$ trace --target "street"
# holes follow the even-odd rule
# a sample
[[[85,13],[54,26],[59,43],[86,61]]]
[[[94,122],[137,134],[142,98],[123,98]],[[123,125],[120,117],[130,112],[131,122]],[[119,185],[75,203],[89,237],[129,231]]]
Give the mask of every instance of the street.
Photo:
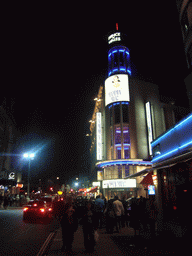
[[[50,222],[45,224],[38,221],[33,223],[29,222],[23,222],[23,209],[9,209],[7,210],[0,209],[0,214],[0,255],[17,255],[24,256],[31,255],[29,256],[37,255],[50,233],[55,231],[59,224],[54,220]]]

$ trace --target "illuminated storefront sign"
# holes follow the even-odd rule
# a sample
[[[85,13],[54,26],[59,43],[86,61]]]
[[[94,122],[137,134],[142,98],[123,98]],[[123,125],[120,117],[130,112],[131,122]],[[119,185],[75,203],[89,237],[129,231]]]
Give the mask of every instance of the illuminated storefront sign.
[[[135,188],[136,186],[136,179],[118,179],[114,180],[103,180],[103,188]]]
[[[96,131],[97,147],[97,160],[102,160],[102,134],[101,130],[102,132],[101,123],[101,112],[97,112],[96,115]]]
[[[121,41],[120,32],[117,32],[113,34],[108,37],[108,44],[112,44],[110,43],[117,41]]]
[[[15,179],[15,173],[13,172],[12,171],[9,175],[8,179],[10,180]]]
[[[105,80],[105,106],[106,106],[111,103],[115,102],[124,101],[130,101],[129,89],[128,76],[127,74],[117,74],[119,75],[114,75],[110,77]]]
[[[146,112],[147,122],[148,136],[149,152],[150,155],[152,155],[152,152],[151,143],[153,140],[152,125],[151,111],[150,102],[147,102],[146,105]]]

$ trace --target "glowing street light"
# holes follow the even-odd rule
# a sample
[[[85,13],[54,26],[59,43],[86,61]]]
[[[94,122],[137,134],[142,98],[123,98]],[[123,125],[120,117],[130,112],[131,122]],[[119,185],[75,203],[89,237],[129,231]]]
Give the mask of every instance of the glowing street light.
[[[25,159],[26,157],[29,161],[28,174],[28,182],[27,195],[27,199],[30,200],[29,194],[30,188],[29,178],[30,172],[30,161],[34,159],[35,155],[34,153],[29,153],[31,154],[26,153],[23,155]]]

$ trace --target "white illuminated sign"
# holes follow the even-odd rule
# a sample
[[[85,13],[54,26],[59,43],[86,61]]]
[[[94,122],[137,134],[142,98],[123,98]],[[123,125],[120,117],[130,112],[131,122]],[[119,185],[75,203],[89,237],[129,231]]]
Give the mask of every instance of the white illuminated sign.
[[[105,180],[101,181],[103,182],[103,188],[135,188],[136,186],[136,179],[118,179],[114,180]]]
[[[117,41],[121,41],[120,32],[117,32],[113,34],[108,37],[108,44],[112,44],[110,43]]]
[[[96,147],[97,153],[97,160],[102,160],[102,135],[101,120],[101,112],[97,112],[96,115],[96,129],[97,149]]]
[[[115,102],[124,101],[130,101],[129,89],[128,76],[127,74],[117,74],[119,75],[114,75],[110,77],[105,80],[105,106],[106,106],[111,103]]]
[[[11,179],[9,180],[14,179],[15,179],[15,173],[13,172],[12,171],[9,175],[8,179]]]
[[[152,155],[152,152],[151,143],[153,140],[152,125],[151,111],[150,102],[147,102],[146,105],[146,111],[147,123],[148,135],[149,151],[150,155]]]

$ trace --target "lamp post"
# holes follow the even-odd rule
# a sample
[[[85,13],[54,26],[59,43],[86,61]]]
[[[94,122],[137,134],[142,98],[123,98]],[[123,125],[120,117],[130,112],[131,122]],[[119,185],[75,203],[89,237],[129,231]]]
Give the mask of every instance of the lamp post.
[[[35,155],[33,154],[35,153],[29,153],[31,154],[25,153],[24,156],[25,159],[26,157],[29,161],[28,172],[28,180],[27,195],[27,201],[31,200],[30,199],[29,195],[30,191],[30,184],[29,180],[30,170],[30,161],[33,160]]]

